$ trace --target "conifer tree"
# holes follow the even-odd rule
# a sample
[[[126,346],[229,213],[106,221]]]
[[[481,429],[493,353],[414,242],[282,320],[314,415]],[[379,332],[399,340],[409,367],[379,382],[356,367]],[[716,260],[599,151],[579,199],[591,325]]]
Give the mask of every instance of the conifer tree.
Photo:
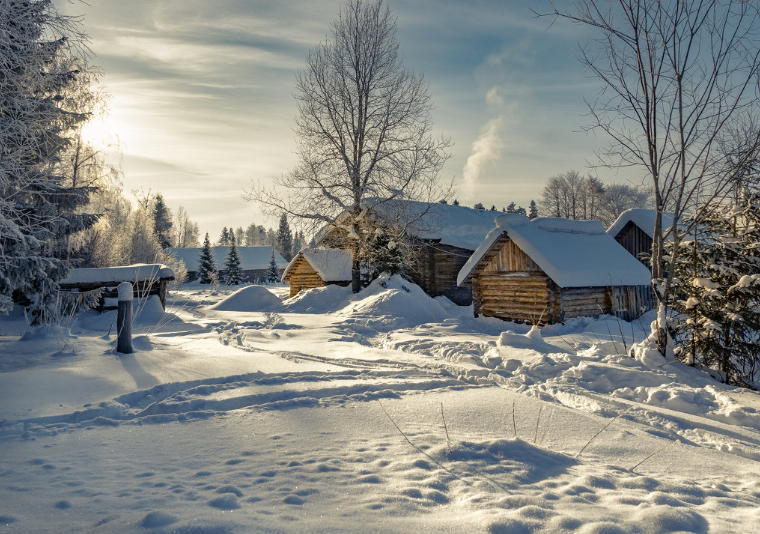
[[[532,220],[538,217],[538,211],[536,203],[533,199],[530,202],[528,214],[528,218]]]
[[[234,233],[230,235],[230,243],[227,256],[225,262],[225,280],[227,285],[239,285],[242,279],[242,273],[240,267],[240,257],[237,248]]]
[[[506,213],[516,213],[517,211],[515,202],[511,202],[506,208]]]
[[[279,279],[279,273],[275,255],[275,249],[273,245],[272,249],[269,266],[266,275],[267,282],[272,283],[276,283]]]
[[[165,203],[162,195],[158,193],[155,198],[153,208],[153,215],[155,232],[162,249],[168,248],[172,246],[171,231],[173,225],[171,213]]]
[[[96,216],[81,213],[93,188],[80,186],[62,166],[64,153],[72,143],[76,130],[91,116],[87,104],[93,94],[88,82],[94,75],[80,46],[86,37],[78,26],[77,18],[60,16],[52,0],[26,1],[0,1],[0,313],[8,312],[12,306],[14,292],[25,295],[32,303],[32,312],[37,319],[51,307],[58,283],[73,265],[61,254],[61,241],[90,227],[98,220]]]
[[[216,266],[214,256],[212,251],[208,233],[206,233],[203,246],[200,255],[199,260],[198,277],[201,284],[210,284],[216,272]]]
[[[680,243],[680,260],[674,267],[675,294],[672,307],[679,312],[681,320],[676,328],[677,356],[688,363],[718,369],[723,372],[726,381],[742,384],[750,384],[760,371],[760,346],[757,341],[760,329],[760,251],[757,246],[760,241],[760,195],[744,192],[734,208],[715,210],[701,219],[696,234]]]
[[[292,257],[291,253],[293,246],[293,240],[287,219],[287,215],[283,213],[280,218],[279,226],[277,236],[276,246],[280,254],[289,262]]]
[[[297,255],[303,247],[304,243],[303,232],[296,231],[294,235],[293,243],[290,257],[291,259]]]
[[[230,242],[230,232],[226,226],[223,229],[219,239],[219,245],[224,246],[228,246]]]

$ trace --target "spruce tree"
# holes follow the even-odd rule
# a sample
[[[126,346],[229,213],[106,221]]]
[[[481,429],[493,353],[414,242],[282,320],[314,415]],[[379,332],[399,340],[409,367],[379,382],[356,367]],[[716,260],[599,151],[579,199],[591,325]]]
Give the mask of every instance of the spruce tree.
[[[266,275],[267,282],[272,283],[276,283],[279,279],[279,273],[275,255],[275,249],[273,245],[272,249],[269,266],[267,270]]]
[[[234,234],[231,234],[230,239],[230,243],[227,256],[225,262],[225,281],[227,285],[239,285],[242,279],[242,273],[240,267],[240,257],[236,245],[236,240]]]
[[[528,218],[532,220],[538,217],[538,211],[536,203],[533,199],[530,202],[528,214]]]
[[[511,202],[506,208],[506,213],[516,213],[517,211],[515,202]]]
[[[216,272],[216,266],[214,256],[212,251],[208,233],[206,233],[203,246],[200,255],[199,260],[198,277],[201,284],[210,284]]]
[[[230,241],[230,232],[226,226],[223,229],[219,239],[219,245],[224,246],[228,246]]]
[[[93,94],[88,81],[94,77],[80,46],[86,38],[81,32],[76,18],[60,16],[52,0],[0,2],[0,313],[8,312],[12,307],[14,292],[31,300],[33,316],[38,319],[53,306],[59,280],[65,277],[72,264],[61,251],[63,241],[93,225],[97,220],[96,216],[80,213],[92,191],[91,187],[81,187],[63,167],[63,159],[79,128],[91,115],[87,105]]]
[[[168,248],[172,246],[171,231],[173,225],[171,213],[165,203],[162,195],[158,193],[155,198],[153,208],[153,215],[155,232],[162,249]]]
[[[760,369],[760,346],[757,339],[760,326],[760,253],[757,246],[760,241],[760,195],[744,192],[734,207],[710,212],[700,220],[697,233],[681,243],[680,260],[674,267],[675,293],[672,305],[679,313],[680,320],[676,329],[676,355],[687,363],[718,369],[723,372],[726,381],[745,385],[751,383]]]
[[[292,257],[291,253],[293,246],[293,241],[292,236],[287,219],[287,215],[283,213],[280,218],[279,226],[277,235],[276,246],[280,254],[289,262]]]

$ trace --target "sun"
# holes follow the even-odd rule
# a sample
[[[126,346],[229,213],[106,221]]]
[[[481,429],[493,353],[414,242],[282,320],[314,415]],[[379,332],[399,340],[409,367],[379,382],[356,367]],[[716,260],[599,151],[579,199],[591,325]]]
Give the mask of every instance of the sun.
[[[83,126],[81,130],[81,137],[84,142],[98,149],[107,147],[115,143],[117,139],[115,124],[111,115],[107,114],[93,117],[87,122]]]

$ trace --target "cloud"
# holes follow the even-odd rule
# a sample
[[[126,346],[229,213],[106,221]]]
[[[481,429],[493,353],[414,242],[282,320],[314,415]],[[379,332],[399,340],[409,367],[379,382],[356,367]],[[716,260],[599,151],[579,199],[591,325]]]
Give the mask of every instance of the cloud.
[[[464,193],[467,197],[471,196],[487,163],[498,160],[500,158],[503,145],[500,135],[504,125],[504,119],[501,115],[496,118],[489,121],[481,131],[481,134],[472,146],[472,153],[468,158],[463,170],[464,186]]]

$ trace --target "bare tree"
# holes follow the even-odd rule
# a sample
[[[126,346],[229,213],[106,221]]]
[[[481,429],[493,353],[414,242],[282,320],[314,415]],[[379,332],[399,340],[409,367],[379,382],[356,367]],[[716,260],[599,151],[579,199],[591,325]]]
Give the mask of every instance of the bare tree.
[[[199,225],[191,220],[184,206],[180,205],[175,216],[173,228],[174,237],[173,240],[178,248],[182,248],[195,247],[199,246]]]
[[[436,202],[449,194],[438,185],[437,176],[447,158],[446,150],[451,144],[449,139],[432,137],[431,103],[423,77],[403,68],[396,38],[396,20],[382,0],[348,0],[342,7],[326,41],[311,50],[307,57],[306,67],[297,74],[295,98],[298,104],[297,130],[299,163],[293,171],[276,180],[276,186],[287,188],[291,194],[284,199],[277,188],[270,190],[254,185],[246,198],[257,200],[270,214],[288,213],[315,227],[325,225],[337,225],[343,229],[354,255],[352,288],[356,293],[360,288],[360,264],[365,246],[373,238],[364,231],[369,227],[361,221],[379,205],[384,205],[382,212],[387,215],[398,198]]]
[[[658,301],[657,342],[659,351],[665,355],[667,347],[666,313],[673,274],[666,269],[663,244],[666,239],[673,239],[677,245],[682,236],[678,223],[687,211],[694,211],[693,221],[699,221],[699,213],[710,207],[710,199],[721,198],[739,165],[728,165],[719,148],[720,137],[740,115],[757,102],[757,80],[760,61],[758,3],[743,0],[577,0],[571,10],[559,9],[552,3],[550,15],[590,27],[600,35],[592,44],[582,49],[581,61],[602,83],[604,88],[598,98],[589,104],[594,128],[605,132],[611,139],[610,149],[602,156],[605,164],[619,166],[635,166],[643,169],[651,182],[655,199],[656,219],[652,257],[653,286]],[[672,228],[663,228],[662,215],[665,210],[674,212]]]

